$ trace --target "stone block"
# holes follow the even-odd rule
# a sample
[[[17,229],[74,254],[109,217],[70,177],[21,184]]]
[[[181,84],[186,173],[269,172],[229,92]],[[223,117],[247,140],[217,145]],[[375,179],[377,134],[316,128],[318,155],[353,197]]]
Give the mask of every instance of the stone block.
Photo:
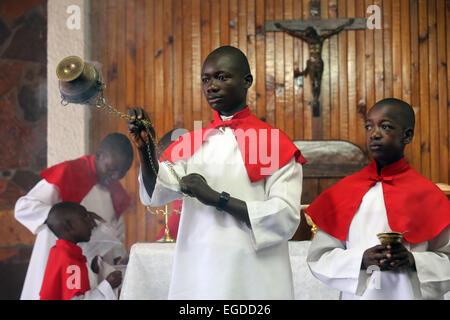
[[[42,3],[46,2],[46,0],[4,0],[1,5],[0,11],[3,16],[9,20],[13,20],[18,18],[22,16],[38,5]]]
[[[10,180],[11,181],[18,187],[19,187],[22,192],[27,193],[35,184],[41,180],[41,177],[36,173],[32,171],[28,170],[16,170],[15,174],[14,175]]]
[[[24,67],[23,66],[23,62],[17,61],[9,61],[0,65],[0,97],[8,92],[13,88],[17,86],[22,75]]]
[[[0,179],[0,208],[12,208],[19,197],[20,197],[25,194],[13,183],[6,179]],[[1,233],[3,238],[5,234],[0,231],[0,232],[0,235]],[[0,225],[0,230],[3,226]]]
[[[31,130],[22,122],[17,119],[15,112],[11,105],[8,101],[0,101],[0,123],[3,123],[0,127],[0,154],[2,155],[0,158],[0,170],[28,167],[33,155],[31,151],[31,146],[36,140]]]
[[[31,246],[34,244],[35,236],[26,228],[14,218],[14,209],[0,210],[0,247],[7,248],[5,247]]]
[[[6,39],[8,39],[11,34],[11,32],[6,24],[1,20],[0,21],[0,46],[4,43]]]
[[[35,62],[46,63],[46,50],[47,26],[45,18],[37,14],[34,14],[24,20],[23,24],[18,27],[8,47],[4,52],[3,57],[9,59],[22,60]]]
[[[18,95],[19,104],[24,113],[24,120],[34,122],[46,116],[46,109],[42,102],[41,94],[40,90],[34,90],[28,86],[23,86]]]

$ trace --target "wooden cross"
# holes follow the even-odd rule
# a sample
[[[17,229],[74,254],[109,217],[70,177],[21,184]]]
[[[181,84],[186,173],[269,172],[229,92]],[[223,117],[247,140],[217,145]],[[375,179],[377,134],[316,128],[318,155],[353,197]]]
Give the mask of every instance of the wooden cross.
[[[307,62],[306,68],[303,71],[294,73],[294,77],[305,76],[310,74],[312,83],[313,103],[312,101],[313,116],[316,117],[320,116],[320,104],[319,100],[323,70],[323,61],[321,57],[323,42],[328,38],[344,30],[357,30],[366,28],[366,18],[338,19],[320,19],[320,1],[310,1],[310,18],[303,20],[271,20],[265,22],[265,31],[278,31],[285,32],[308,43],[310,51],[310,57]]]

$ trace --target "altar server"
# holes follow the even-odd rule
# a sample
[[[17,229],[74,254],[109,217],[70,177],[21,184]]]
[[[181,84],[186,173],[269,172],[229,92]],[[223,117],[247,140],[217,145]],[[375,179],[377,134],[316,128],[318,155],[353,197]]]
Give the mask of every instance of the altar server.
[[[89,241],[92,231],[96,225],[93,212],[89,212],[82,206],[73,202],[61,202],[54,205],[51,209],[45,222],[48,227],[58,239],[55,245],[51,248],[40,293],[40,300],[116,300],[117,296],[114,290],[122,283],[122,275],[120,270],[116,270],[112,272],[96,287],[91,289],[86,264],[86,258],[82,253],[82,249],[76,244]]]
[[[247,91],[253,80],[247,59],[239,49],[226,46],[217,49],[208,55],[203,65],[201,77],[205,96],[214,112],[214,120],[205,128],[186,134],[168,148],[164,154],[174,164],[173,169],[181,179],[182,191],[167,162],[155,163],[159,174],[154,174],[149,164],[145,146],[146,134],[135,125],[130,125],[130,136],[139,148],[141,157],[140,194],[143,203],[152,206],[158,206],[183,197],[183,192],[190,197],[184,197],[169,294],[169,299],[294,299],[292,275],[287,241],[294,235],[300,221],[300,200],[302,185],[302,165],[305,161],[300,152],[284,133],[259,120],[251,114],[246,102]],[[129,114],[140,119],[148,117],[142,109],[132,109]]]
[[[96,212],[111,228],[97,228],[99,232],[112,229],[114,234],[93,234],[94,238],[108,236],[108,244],[112,248],[106,252],[109,263],[113,263],[112,259],[118,260],[126,255],[126,251],[122,243],[124,239],[123,213],[130,204],[130,198],[119,182],[130,168],[133,160],[133,151],[132,146],[127,136],[117,133],[111,133],[103,139],[95,155],[84,156],[74,160],[66,161],[51,167],[41,172],[42,180],[35,185],[26,195],[18,199],[15,208],[15,218],[32,232],[36,238],[21,295],[21,299],[38,299],[50,248],[55,245],[57,238],[44,223],[52,206],[60,201],[68,201],[82,204],[90,211]],[[89,243],[83,243],[82,246],[89,261],[94,257],[86,252],[90,252]],[[90,274],[92,285],[96,285],[94,274]]]
[[[312,242],[307,259],[310,269],[315,276],[326,284],[342,291],[342,299],[442,299],[444,294],[450,290],[450,208],[449,201],[439,188],[408,165],[404,157],[404,147],[412,141],[414,133],[414,112],[409,104],[400,100],[389,98],[377,102],[368,112],[365,126],[367,147],[373,159],[369,165],[360,171],[345,178],[322,193],[310,206],[306,211],[319,228]],[[397,245],[381,245],[376,234],[388,231],[405,232],[403,242]]]

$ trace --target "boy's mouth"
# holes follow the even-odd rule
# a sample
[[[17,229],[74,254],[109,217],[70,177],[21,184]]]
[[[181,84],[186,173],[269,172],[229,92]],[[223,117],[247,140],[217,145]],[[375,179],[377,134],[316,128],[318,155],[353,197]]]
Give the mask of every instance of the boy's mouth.
[[[383,145],[381,144],[369,144],[369,149],[372,151],[378,151],[382,149],[383,147]]]
[[[207,98],[208,102],[211,104],[221,102],[223,99],[223,97],[217,96],[211,96]]]
[[[102,179],[101,178],[100,184],[106,187],[109,187],[113,182],[113,180],[111,178],[107,177]]]

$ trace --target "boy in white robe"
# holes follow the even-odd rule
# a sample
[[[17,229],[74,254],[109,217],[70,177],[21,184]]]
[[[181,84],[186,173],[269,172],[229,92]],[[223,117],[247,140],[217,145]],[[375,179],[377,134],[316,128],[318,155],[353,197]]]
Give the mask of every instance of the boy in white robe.
[[[61,202],[54,205],[49,212],[46,224],[52,233],[56,235],[58,239],[55,246],[51,248],[46,268],[40,295],[40,300],[116,300],[117,296],[114,290],[122,283],[122,275],[120,270],[115,270],[109,273],[106,278],[97,287],[92,288],[89,282],[88,269],[86,265],[86,257],[82,254],[82,250],[78,243],[88,242],[93,230],[96,226],[95,218],[96,214],[87,211],[83,206],[73,202]]]
[[[147,138],[145,131],[139,130],[139,126],[132,123],[130,127],[130,136],[140,151],[141,173],[139,177],[141,201],[146,205],[158,206],[183,197],[183,193],[190,196],[184,197],[169,294],[169,299],[293,299],[294,295],[290,262],[287,242],[295,232],[300,222],[300,201],[302,181],[302,165],[305,161],[300,152],[284,133],[262,122],[252,115],[246,105],[247,89],[252,85],[252,78],[246,57],[239,49],[227,46],[216,49],[205,60],[202,71],[203,91],[214,113],[214,119],[207,128],[184,135],[167,149],[162,160],[168,159],[174,163],[173,168],[181,179],[181,186],[171,171],[169,162],[154,162],[158,170],[157,175],[152,171],[144,142]],[[147,119],[145,112],[139,108],[128,113],[133,117]],[[250,142],[245,145],[243,137],[246,133]],[[264,156],[270,156],[269,161],[264,161]]]
[[[342,299],[442,299],[445,293],[450,290],[450,208],[448,199],[434,184],[409,166],[403,156],[404,148],[412,140],[414,133],[414,112],[410,105],[400,100],[389,98],[378,102],[368,111],[366,122],[366,139],[367,147],[373,158],[372,163],[359,172],[345,178],[322,193],[306,211],[319,228],[309,250],[307,261],[313,275],[328,285],[342,291]],[[401,244],[382,245],[377,237],[378,233],[390,231],[405,233]]]
[[[15,208],[15,218],[32,232],[36,237],[21,296],[25,300],[39,300],[39,294],[50,249],[55,245],[57,238],[44,223],[52,206],[60,201],[69,201],[79,203],[86,207],[89,211],[96,212],[110,227],[102,224],[94,231],[93,238],[104,237],[106,234],[97,234],[111,229],[113,234],[108,234],[108,240],[112,240],[101,254],[105,254],[105,259],[110,258],[108,262],[112,264],[127,254],[122,242],[124,238],[123,213],[129,205],[130,201],[129,197],[118,181],[125,176],[130,167],[133,160],[133,151],[131,143],[125,135],[117,133],[111,133],[103,139],[95,155],[86,156],[58,164],[43,171],[41,175],[43,179],[39,182],[24,196],[18,199]],[[90,242],[80,244],[90,263],[97,252],[92,252],[91,244]],[[89,274],[92,286],[96,286],[96,276],[89,267]]]

